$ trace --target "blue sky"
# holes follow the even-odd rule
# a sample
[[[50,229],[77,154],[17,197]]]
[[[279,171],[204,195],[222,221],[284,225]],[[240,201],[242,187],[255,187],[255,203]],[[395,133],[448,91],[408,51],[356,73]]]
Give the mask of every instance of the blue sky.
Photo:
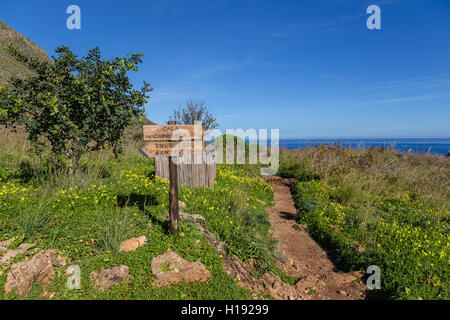
[[[137,86],[145,80],[155,88],[146,110],[149,118],[158,123],[164,123],[173,109],[184,104],[187,99],[203,99],[217,117],[221,128],[279,128],[281,138],[382,137],[450,137],[450,0],[384,0],[250,1],[240,0],[150,1],[146,0],[108,1],[61,0],[53,1],[16,0],[0,2],[0,19],[34,41],[50,54],[61,44],[69,45],[78,55],[83,55],[90,47],[99,46],[106,57],[119,56],[134,52],[145,52],[144,61],[139,72],[131,76]],[[66,7],[75,3],[81,8],[82,30],[67,30],[66,25]],[[381,9],[381,30],[370,30],[366,27],[367,7],[376,3]]]

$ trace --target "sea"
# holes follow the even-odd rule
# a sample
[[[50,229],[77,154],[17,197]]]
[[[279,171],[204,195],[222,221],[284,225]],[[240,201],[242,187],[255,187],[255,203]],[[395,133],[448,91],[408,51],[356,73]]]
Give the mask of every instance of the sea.
[[[299,149],[316,145],[341,143],[343,147],[350,147],[360,149],[371,147],[377,147],[382,146],[388,148],[393,148],[401,152],[412,152],[421,154],[426,153],[445,155],[450,151],[450,138],[376,138],[350,138],[341,139],[333,138],[331,139],[280,139],[279,144],[280,148],[295,149]]]

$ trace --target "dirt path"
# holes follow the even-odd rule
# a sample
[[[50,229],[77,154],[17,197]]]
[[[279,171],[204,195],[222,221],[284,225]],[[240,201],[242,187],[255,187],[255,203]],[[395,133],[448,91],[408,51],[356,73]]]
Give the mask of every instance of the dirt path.
[[[296,285],[296,288],[302,299],[363,299],[366,287],[361,280],[364,272],[357,272],[350,274],[340,272],[335,267],[328,257],[326,252],[309,236],[304,226],[296,223],[296,211],[290,191],[290,183],[291,181],[277,177],[268,177],[267,182],[274,188],[275,198],[275,206],[268,208],[269,216],[272,227],[273,236],[278,242],[277,250],[283,256],[281,266],[289,276],[302,277]]]

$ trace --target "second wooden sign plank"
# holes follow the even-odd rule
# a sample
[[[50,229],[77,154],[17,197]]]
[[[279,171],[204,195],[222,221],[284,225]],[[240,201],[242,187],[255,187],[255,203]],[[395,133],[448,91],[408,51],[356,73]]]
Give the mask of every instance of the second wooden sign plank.
[[[173,141],[151,142],[147,142],[140,150],[146,157],[150,158],[158,156],[167,156],[165,157],[175,156],[173,157],[183,156],[184,153],[189,151],[193,154],[199,154],[201,155],[204,149],[204,143],[201,141],[188,141]]]
[[[203,129],[201,126],[191,125],[148,125],[143,127],[143,137],[144,141],[168,141],[191,140],[201,140],[203,137]]]

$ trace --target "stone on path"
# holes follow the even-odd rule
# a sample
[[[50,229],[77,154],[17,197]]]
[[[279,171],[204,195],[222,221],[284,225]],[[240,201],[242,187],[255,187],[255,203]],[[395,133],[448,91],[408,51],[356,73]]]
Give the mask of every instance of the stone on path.
[[[98,271],[94,271],[90,273],[91,280],[95,281],[95,287],[100,290],[104,291],[114,285],[125,279],[131,278],[129,271],[129,267],[125,265],[120,265],[107,269],[103,269]]]
[[[154,287],[166,286],[172,283],[179,283],[184,282],[188,283],[197,281],[204,282],[210,278],[211,274],[209,270],[204,265],[199,262],[189,262],[181,257],[176,253],[172,251],[168,251],[168,252],[154,258],[151,263],[152,272],[157,278],[153,283]]]
[[[137,238],[133,238],[122,242],[120,245],[119,251],[122,252],[128,252],[136,250],[139,247],[145,245],[145,244],[147,240],[145,236],[141,236]]]
[[[267,273],[265,273],[262,279],[262,281],[265,287],[267,292],[275,299],[280,300],[300,300],[300,296],[297,292],[295,288],[284,282],[277,276]]]
[[[317,276],[315,275],[308,275],[304,277],[303,277],[297,282],[295,286],[298,291],[303,294],[303,293],[307,293],[309,289],[311,289],[315,291],[324,289],[326,287],[326,283]]]
[[[65,265],[65,260],[62,258],[57,258],[55,255],[55,251],[51,250],[38,252],[31,260],[13,264],[7,276],[7,280],[5,286],[5,292],[8,293],[14,290],[21,296],[27,294],[31,290],[33,283],[43,283],[44,285],[48,284],[55,273],[52,265]]]

